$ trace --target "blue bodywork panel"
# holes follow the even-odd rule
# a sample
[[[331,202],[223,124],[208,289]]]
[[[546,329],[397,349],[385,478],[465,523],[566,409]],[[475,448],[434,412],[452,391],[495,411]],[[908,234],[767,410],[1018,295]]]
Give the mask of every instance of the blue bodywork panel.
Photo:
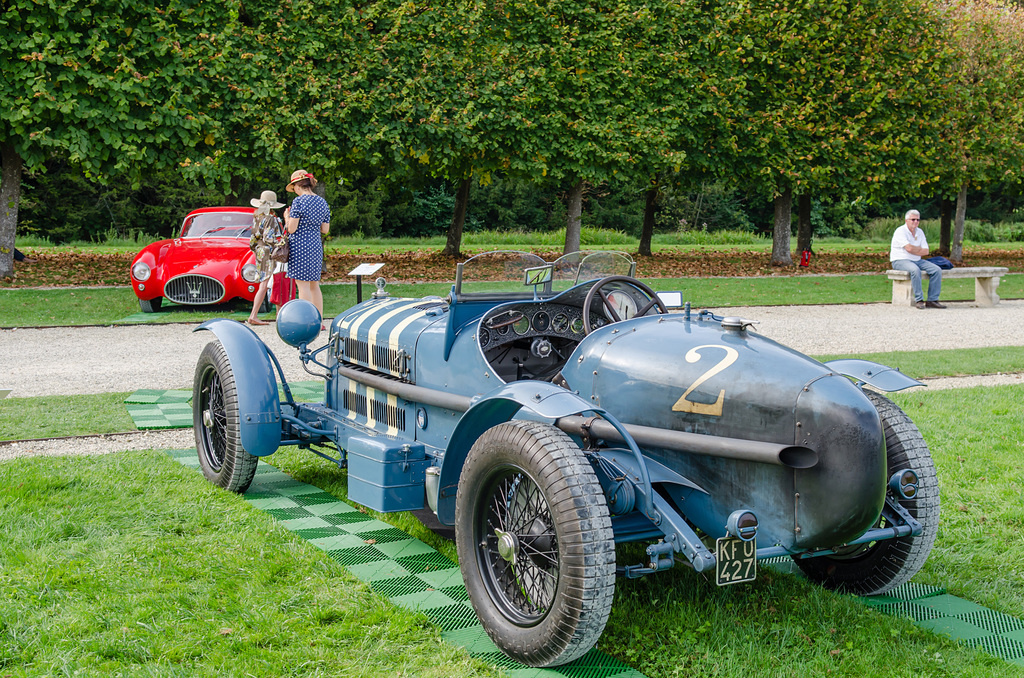
[[[873,362],[859,359],[839,359],[824,363],[832,370],[882,391],[893,392],[924,384],[904,374],[897,369]]]

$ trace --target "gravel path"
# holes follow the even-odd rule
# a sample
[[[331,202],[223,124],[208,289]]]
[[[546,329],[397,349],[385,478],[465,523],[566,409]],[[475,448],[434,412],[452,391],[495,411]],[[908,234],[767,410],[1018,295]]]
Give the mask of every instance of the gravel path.
[[[196,325],[143,325],[133,326],[0,330],[0,361],[6,372],[0,379],[0,389],[13,389],[12,397],[133,391],[141,388],[190,389],[196,360],[203,347],[215,337],[209,332],[194,332]],[[757,307],[722,309],[719,313],[759,321],[754,330],[783,344],[812,355],[1024,345],[1024,300],[1011,300],[989,309],[966,302],[949,303],[946,310],[923,310],[886,304]],[[97,439],[96,448],[122,449],[191,446],[191,433],[171,432],[164,434],[142,434],[136,439]],[[313,379],[302,368],[294,350],[278,339],[274,325],[253,328],[279,358],[289,381]],[[1021,374],[930,380],[930,388],[962,387],[983,384],[1022,383]],[[29,444],[35,454],[64,453],[46,451],[69,446],[61,441]],[[12,444],[0,447],[0,459],[11,453]],[[77,445],[85,455],[94,448]],[[318,346],[326,340],[326,333],[322,333]]]

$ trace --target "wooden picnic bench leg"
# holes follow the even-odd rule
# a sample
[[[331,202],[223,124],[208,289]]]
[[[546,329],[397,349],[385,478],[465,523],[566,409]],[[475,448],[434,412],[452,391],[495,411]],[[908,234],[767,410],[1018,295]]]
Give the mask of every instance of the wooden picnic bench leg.
[[[975,278],[975,301],[980,306],[993,306],[999,304],[999,297],[997,291],[1000,281],[1000,277],[996,276],[994,277],[979,277]]]
[[[892,295],[892,304],[899,306],[912,306],[914,303],[912,286],[911,282],[908,278],[907,280],[893,280]]]

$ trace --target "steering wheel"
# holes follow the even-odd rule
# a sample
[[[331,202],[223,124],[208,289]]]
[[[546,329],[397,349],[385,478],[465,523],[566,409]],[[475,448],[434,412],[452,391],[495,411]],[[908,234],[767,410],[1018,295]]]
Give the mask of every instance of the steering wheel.
[[[616,275],[604,278],[595,283],[586,296],[582,309],[585,334],[590,334],[594,329],[590,321],[590,314],[595,296],[600,295],[604,307],[611,316],[614,322],[623,321],[609,299],[609,294],[602,290],[612,283],[625,283],[644,293],[649,299],[648,303],[638,310],[632,317],[638,317],[646,315],[653,308],[658,308],[658,313],[665,314],[669,313],[667,307],[650,287],[636,279],[629,276]]]

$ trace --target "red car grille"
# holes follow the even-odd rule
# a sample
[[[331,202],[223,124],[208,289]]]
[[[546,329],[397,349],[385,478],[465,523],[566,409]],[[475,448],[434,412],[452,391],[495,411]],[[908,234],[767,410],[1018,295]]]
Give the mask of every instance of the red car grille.
[[[171,279],[165,283],[164,290],[166,298],[178,304],[187,304],[191,305],[216,303],[222,300],[225,293],[224,286],[216,279],[201,275],[193,274],[185,274]]]

